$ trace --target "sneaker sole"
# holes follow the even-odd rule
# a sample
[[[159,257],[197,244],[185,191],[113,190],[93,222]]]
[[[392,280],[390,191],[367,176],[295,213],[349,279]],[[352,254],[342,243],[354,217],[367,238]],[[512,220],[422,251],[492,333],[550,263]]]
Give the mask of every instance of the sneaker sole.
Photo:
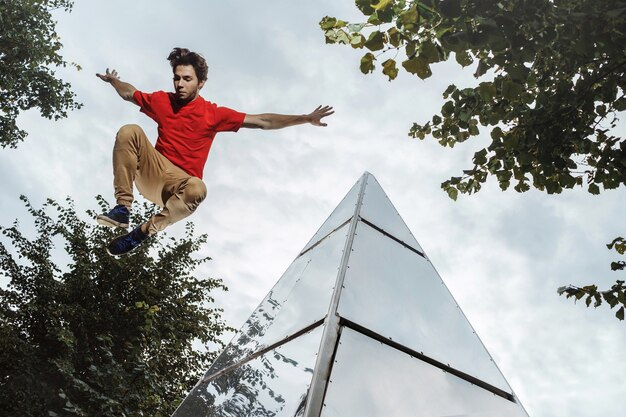
[[[96,217],[96,219],[97,223],[103,226],[110,227],[116,227],[126,229],[129,227],[129,224],[115,221],[105,216],[101,215],[100,215]]]
[[[131,252],[127,252],[122,254],[114,254],[110,251],[108,247],[105,247],[107,254],[113,257],[118,258],[129,254]]]

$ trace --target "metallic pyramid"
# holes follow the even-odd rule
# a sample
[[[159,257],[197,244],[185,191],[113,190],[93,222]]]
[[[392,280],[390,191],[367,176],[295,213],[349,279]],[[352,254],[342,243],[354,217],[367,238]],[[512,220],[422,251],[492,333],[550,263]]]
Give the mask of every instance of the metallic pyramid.
[[[233,339],[174,413],[173,417],[405,417],[461,416],[476,417],[529,417],[434,268],[373,175],[366,172],[351,189],[301,252]]]

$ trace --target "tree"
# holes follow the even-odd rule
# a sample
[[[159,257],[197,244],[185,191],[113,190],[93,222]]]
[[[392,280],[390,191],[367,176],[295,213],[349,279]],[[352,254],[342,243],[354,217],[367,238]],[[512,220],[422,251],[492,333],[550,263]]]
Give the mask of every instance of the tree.
[[[228,330],[221,318],[221,310],[212,306],[214,291],[227,289],[218,278],[195,279],[192,274],[195,268],[211,259],[196,256],[206,239],[205,235],[194,237],[193,226],[188,223],[184,238],[170,238],[163,234],[156,235],[129,256],[117,259],[108,255],[102,248],[115,232],[78,219],[70,199],[65,207],[51,200],[40,209],[35,208],[23,197],[27,209],[34,219],[36,238],[29,239],[16,222],[10,227],[0,227],[4,242],[0,240],[0,277],[8,278],[9,284],[0,290],[0,414],[18,416],[169,416],[200,377],[215,356],[213,351],[197,351],[193,345],[213,343],[222,346],[218,337]],[[133,212],[135,222],[155,211],[145,207]],[[106,211],[108,205],[99,197],[100,208]],[[64,252],[54,247],[62,243]],[[88,211],[92,219],[96,212]]]
[[[15,148],[28,134],[17,126],[16,121],[19,114],[30,109],[38,108],[43,117],[57,120],[67,116],[67,111],[80,108],[81,104],[75,101],[75,94],[70,90],[71,85],[56,77],[54,69],[71,65],[81,69],[77,64],[68,64],[59,54],[62,45],[55,29],[56,23],[50,13],[58,8],[70,13],[74,0],[0,0],[0,146]]]
[[[368,49],[360,61],[360,70],[365,74],[373,72],[377,62],[381,61],[382,72],[390,81],[396,78],[400,70],[396,61],[400,55],[401,68],[423,80],[431,76],[433,64],[448,60],[452,55],[461,67],[473,66],[474,76],[480,80],[477,86],[465,87],[450,86],[442,93],[445,100],[440,112],[424,124],[414,123],[409,132],[410,137],[422,139],[432,137],[442,145],[451,147],[479,135],[482,129],[489,130],[490,144],[475,152],[468,170],[442,183],[442,187],[455,201],[459,193],[471,194],[479,191],[488,178],[495,177],[502,191],[512,187],[520,193],[533,187],[551,194],[583,185],[592,194],[626,185],[626,140],[616,135],[617,116],[626,109],[626,0],[355,0],[356,5],[366,17],[365,22],[353,23],[326,16],[320,23],[327,43],[349,45],[357,49]],[[612,290],[622,288],[619,280]]]

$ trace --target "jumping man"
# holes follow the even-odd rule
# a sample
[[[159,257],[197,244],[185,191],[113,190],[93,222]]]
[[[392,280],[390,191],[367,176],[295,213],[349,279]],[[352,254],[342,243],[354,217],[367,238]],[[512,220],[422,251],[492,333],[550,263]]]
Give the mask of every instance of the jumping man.
[[[143,196],[161,207],[162,211],[138,226],[132,231],[109,242],[106,249],[110,255],[121,255],[130,252],[152,235],[192,214],[205,198],[207,190],[202,180],[203,170],[216,132],[237,131],[241,128],[279,129],[291,126],[309,123],[315,126],[326,126],[321,119],[334,113],[329,106],[320,106],[308,115],[257,114],[252,115],[239,112],[204,100],[199,94],[207,79],[208,65],[201,55],[184,48],[174,48],[168,57],[173,73],[174,93],[159,91],[152,93],[141,92],[130,84],[120,80],[116,71],[107,69],[105,74],[96,74],[100,79],[111,84],[122,98],[139,106],[141,111],[158,123],[158,137],[154,148],[143,131],[138,125],[125,125],[118,131],[113,151],[114,192],[117,205],[108,213],[97,216],[98,223],[106,226],[128,228],[134,184]]]

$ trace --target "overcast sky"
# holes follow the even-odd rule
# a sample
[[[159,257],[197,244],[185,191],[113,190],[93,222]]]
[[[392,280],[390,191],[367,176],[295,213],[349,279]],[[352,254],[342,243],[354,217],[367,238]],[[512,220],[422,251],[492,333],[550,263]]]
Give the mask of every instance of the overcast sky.
[[[113,203],[111,153],[115,133],[122,124],[139,123],[154,140],[157,126],[94,75],[108,67],[117,69],[122,79],[145,91],[171,89],[171,72],[166,58],[172,47],[183,46],[202,53],[209,62],[209,80],[201,93],[206,99],[247,113],[307,113],[320,104],[331,104],[336,110],[325,128],[305,126],[270,132],[252,130],[220,134],[215,141],[204,174],[209,196],[192,218],[198,231],[210,235],[204,251],[214,259],[198,275],[221,277],[231,290],[217,297],[229,325],[239,327],[362,173],[373,173],[441,275],[531,417],[623,417],[626,328],[605,305],[596,311],[556,296],[559,285],[596,283],[605,288],[621,276],[608,269],[613,256],[604,245],[624,232],[623,213],[626,202],[624,188],[593,197],[581,189],[550,197],[534,190],[521,195],[512,190],[503,194],[492,180],[477,196],[460,196],[456,203],[440,190],[441,182],[469,167],[470,157],[487,139],[475,139],[449,150],[432,140],[418,141],[406,136],[412,122],[425,122],[442,104],[441,93],[449,83],[473,85],[472,70],[462,71],[453,63],[434,67],[435,76],[425,82],[403,73],[391,84],[380,74],[365,76],[357,70],[361,52],[344,46],[326,45],[318,23],[325,14],[358,21],[359,13],[351,0],[244,2],[151,1],[147,0],[92,2],[77,0],[72,14],[57,14],[65,59],[81,64],[83,71],[65,70],[61,72],[85,106],[60,122],[49,122],[30,112],[19,121],[31,134],[17,150],[0,149],[0,169],[4,190],[0,205],[0,224],[7,226],[17,217],[25,218],[18,196],[25,193],[37,207],[48,198],[60,200],[71,195],[81,212],[95,207],[94,195],[103,194]],[[172,234],[182,234],[183,223],[170,228]]]

